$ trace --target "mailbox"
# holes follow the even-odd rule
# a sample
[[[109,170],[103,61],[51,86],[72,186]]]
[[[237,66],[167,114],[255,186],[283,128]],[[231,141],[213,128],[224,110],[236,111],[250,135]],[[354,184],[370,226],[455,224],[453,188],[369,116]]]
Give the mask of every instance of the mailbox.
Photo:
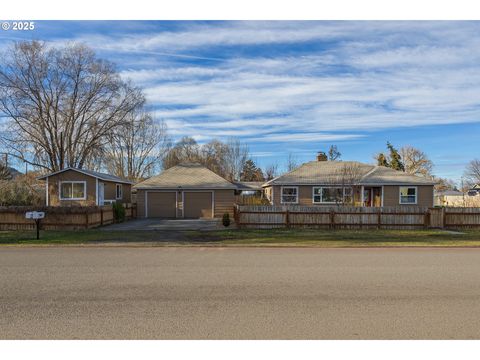
[[[25,217],[27,219],[31,219],[35,221],[36,227],[36,238],[39,239],[40,222],[45,216],[45,212],[33,211],[31,212],[26,212]]]
[[[45,212],[41,212],[33,211],[31,212],[26,212],[26,219],[34,219],[32,220],[43,219],[45,216]]]

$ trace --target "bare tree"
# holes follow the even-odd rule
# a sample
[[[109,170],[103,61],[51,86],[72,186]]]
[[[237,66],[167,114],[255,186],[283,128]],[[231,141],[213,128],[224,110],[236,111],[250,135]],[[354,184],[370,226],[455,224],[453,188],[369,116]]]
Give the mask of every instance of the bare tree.
[[[400,149],[400,154],[403,161],[406,173],[416,175],[426,176],[430,176],[432,171],[433,165],[432,161],[428,157],[424,152],[418,149],[411,146],[405,146]]]
[[[8,180],[12,179],[12,175],[9,169],[6,165],[1,162],[0,163],[0,181],[4,180]]]
[[[290,153],[288,155],[286,167],[288,173],[289,172],[295,170],[298,166],[298,162],[297,158],[294,154]]]
[[[32,165],[51,171],[56,171],[70,166],[81,168],[98,152],[103,148],[113,130],[124,123],[126,116],[144,103],[144,98],[140,90],[121,80],[113,64],[97,58],[92,50],[83,45],[75,44],[60,48],[48,47],[44,42],[33,41],[17,43],[3,54],[0,66],[0,111],[10,120],[9,129],[2,140],[12,155]]]
[[[230,173],[230,168],[227,163],[226,159],[229,154],[230,149],[228,145],[216,139],[215,139],[205,144],[201,147],[201,162],[209,169],[223,177],[229,177]],[[230,181],[234,179],[229,178]]]
[[[361,167],[358,163],[352,162],[344,162],[333,174],[330,178],[328,182],[332,184],[337,186],[341,189],[341,193],[338,197],[338,204],[344,205],[346,204],[353,205],[354,201],[354,187],[358,185],[361,179],[364,174]],[[352,189],[350,190],[344,190],[346,189]]]
[[[189,137],[184,137],[176,143],[171,150],[167,153],[162,162],[163,169],[167,169],[177,165],[181,163],[189,162],[194,163],[203,163],[201,155],[201,148],[198,144],[193,138]]]
[[[265,180],[267,181],[271,180],[277,176],[278,174],[278,164],[271,164],[264,168]]]
[[[103,158],[106,169],[112,174],[135,181],[143,179],[150,176],[158,171],[159,167],[170,146],[170,141],[168,137],[166,125],[162,122],[156,123],[150,114],[144,112],[130,113],[126,119],[126,123],[122,126],[117,128],[110,136],[110,140],[105,148]]]
[[[240,140],[233,138],[227,139],[227,151],[225,155],[226,171],[226,178],[230,181],[240,180],[241,173],[247,160],[249,159],[249,150],[247,145],[240,142]]]
[[[192,138],[188,137],[184,137],[174,145],[165,157],[163,161],[163,168],[166,169],[181,163],[190,162],[200,163],[216,173],[230,181],[236,181],[240,180],[242,170],[249,157],[248,147],[236,139],[232,138],[225,142],[215,139],[206,144],[200,145]]]
[[[457,190],[457,186],[455,182],[453,180],[445,178],[437,177],[433,176],[435,177],[432,178],[436,183],[434,187],[436,191],[456,190]]]
[[[475,159],[471,161],[470,161],[465,170],[465,175],[464,173],[467,183],[468,181],[469,186],[472,186],[476,184],[480,184],[480,161],[479,159]]]

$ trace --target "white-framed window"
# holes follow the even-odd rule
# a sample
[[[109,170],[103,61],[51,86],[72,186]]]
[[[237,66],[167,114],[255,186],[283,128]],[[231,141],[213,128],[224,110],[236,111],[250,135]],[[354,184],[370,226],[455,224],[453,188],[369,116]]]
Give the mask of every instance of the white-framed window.
[[[86,181],[61,181],[59,184],[59,194],[60,200],[86,200]]]
[[[123,189],[122,184],[116,184],[116,199],[122,199],[123,197]]]
[[[353,191],[351,187],[343,187],[327,186],[322,187],[313,187],[313,191],[312,202],[316,204],[329,204],[346,203],[350,204],[352,201],[352,197]]]
[[[406,187],[400,187],[399,190],[399,203],[402,204],[417,204],[417,187],[410,187],[404,186]]]
[[[297,204],[298,202],[298,187],[292,187],[286,186],[281,188],[281,203],[284,204]]]

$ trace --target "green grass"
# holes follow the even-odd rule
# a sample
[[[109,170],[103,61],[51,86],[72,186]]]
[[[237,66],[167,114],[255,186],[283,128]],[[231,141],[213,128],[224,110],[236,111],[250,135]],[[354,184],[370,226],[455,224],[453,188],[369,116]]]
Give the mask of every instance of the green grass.
[[[459,235],[440,230],[292,230],[281,229],[277,230],[227,230],[215,233],[196,234],[205,241],[209,238],[218,238],[220,243],[226,245],[289,246],[346,247],[391,246],[480,246],[480,231],[465,231]]]
[[[31,245],[54,244],[85,244],[108,243],[148,243],[155,246],[168,245],[250,246],[304,246],[327,247],[424,246],[480,246],[480,230],[470,230],[460,234],[454,234],[439,230],[296,230],[288,230],[284,229],[272,230],[237,230],[233,229],[207,232],[189,231],[181,233],[177,232],[135,231],[124,232],[95,230],[75,231],[41,231],[41,240],[36,240],[34,231],[0,231],[0,245],[26,244]]]
[[[0,245],[11,244],[83,244],[103,242],[138,242],[163,241],[164,234],[156,232],[143,232],[139,231],[133,232],[115,232],[96,230],[67,231],[40,231],[40,240],[36,240],[36,235],[34,231],[0,231]]]

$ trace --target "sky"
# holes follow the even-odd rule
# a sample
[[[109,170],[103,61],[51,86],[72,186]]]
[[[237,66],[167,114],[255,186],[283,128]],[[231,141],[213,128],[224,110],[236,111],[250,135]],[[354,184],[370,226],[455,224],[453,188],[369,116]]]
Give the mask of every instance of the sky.
[[[81,42],[93,48],[98,56],[115,63],[121,76],[144,89],[150,110],[156,118],[165,122],[173,139],[190,136],[203,143],[215,138],[222,140],[235,136],[248,145],[253,159],[260,167],[277,163],[282,170],[290,153],[299,163],[314,160],[317,151],[327,151],[330,145],[337,145],[343,159],[374,163],[373,155],[384,150],[388,140],[397,148],[407,145],[417,147],[426,152],[433,162],[435,175],[459,180],[467,163],[480,155],[480,21],[181,21],[37,21],[33,31],[0,30],[0,51],[17,41],[35,39],[46,41],[54,46],[62,46],[70,42]]]

